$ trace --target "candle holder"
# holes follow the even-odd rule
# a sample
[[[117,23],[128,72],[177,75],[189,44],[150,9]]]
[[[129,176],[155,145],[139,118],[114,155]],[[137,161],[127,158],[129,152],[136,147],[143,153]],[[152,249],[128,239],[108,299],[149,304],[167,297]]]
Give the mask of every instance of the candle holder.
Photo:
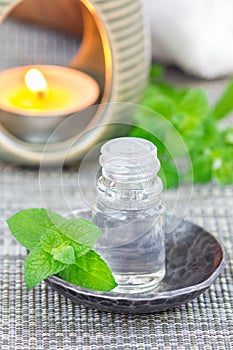
[[[68,66],[87,74],[95,80],[98,84],[100,92],[95,108],[91,108],[92,114],[88,113],[85,107],[78,115],[80,123],[76,123],[76,129],[73,129],[71,134],[66,132],[53,142],[51,146],[51,151],[58,154],[54,158],[54,163],[59,160],[59,155],[64,148],[73,132],[77,135],[85,132],[88,128],[114,122],[117,118],[118,123],[121,119],[125,122],[131,112],[127,104],[122,104],[123,108],[119,117],[119,110],[115,111],[114,108],[108,109],[108,103],[113,102],[130,102],[135,103],[139,102],[147,80],[150,61],[150,39],[140,0],[133,0],[125,2],[124,0],[106,1],[77,0],[79,7],[82,18],[83,25],[82,42],[81,47]],[[40,164],[41,156],[48,137],[65,118],[74,112],[52,119],[52,123],[45,120],[42,116],[30,117],[26,115],[14,113],[13,118],[3,113],[0,117],[0,159],[21,164],[31,164],[36,165]],[[81,151],[76,143],[72,158],[66,157],[66,162],[69,163],[79,159],[93,146],[93,139],[82,139]],[[0,5],[0,20],[5,18],[20,1],[8,0]],[[94,136],[94,142],[98,142],[106,136],[106,127],[98,127],[98,132]],[[48,156],[48,165],[53,165],[53,160]],[[38,122],[41,126],[41,130],[37,135]],[[46,155],[43,154],[43,162],[46,163]],[[50,147],[46,147],[46,152],[50,152]],[[121,133],[116,131],[115,136]],[[22,125],[19,129],[17,125]]]

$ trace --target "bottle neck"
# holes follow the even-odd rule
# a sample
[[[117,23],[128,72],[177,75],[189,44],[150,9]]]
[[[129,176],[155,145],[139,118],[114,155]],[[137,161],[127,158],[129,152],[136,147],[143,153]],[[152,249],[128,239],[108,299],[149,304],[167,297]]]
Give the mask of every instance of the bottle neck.
[[[102,168],[97,180],[98,199],[103,204],[111,208],[122,210],[138,210],[150,208],[160,201],[160,194],[163,188],[161,179],[157,176],[160,167],[160,163],[157,157],[157,148],[150,142],[143,139],[126,137],[111,140],[104,144],[101,150],[101,155],[99,161]]]
[[[149,209],[155,207],[160,204],[161,199],[160,196],[163,187],[161,179],[158,176],[149,183],[123,183],[115,182],[105,178],[102,174],[97,181],[97,190],[98,192],[97,201],[101,202],[104,205],[112,209],[123,210],[140,210]]]

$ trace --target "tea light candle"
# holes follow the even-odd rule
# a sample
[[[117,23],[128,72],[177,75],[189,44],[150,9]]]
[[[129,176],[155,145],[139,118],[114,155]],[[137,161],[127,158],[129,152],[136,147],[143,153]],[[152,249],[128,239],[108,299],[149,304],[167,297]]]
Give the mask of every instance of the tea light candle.
[[[22,66],[13,68],[0,72],[0,121],[6,129],[14,134],[14,135],[26,140],[39,139],[41,142],[45,141],[54,129],[69,115],[82,110],[90,106],[95,103],[99,95],[99,87],[96,81],[88,75],[78,70],[61,66],[42,65],[36,66]]]
[[[40,65],[42,66],[25,66],[17,67],[0,72],[0,109],[19,114],[34,115],[46,115],[69,114],[83,109],[93,104],[97,99],[99,92],[98,84],[93,78],[77,70],[61,66]]]

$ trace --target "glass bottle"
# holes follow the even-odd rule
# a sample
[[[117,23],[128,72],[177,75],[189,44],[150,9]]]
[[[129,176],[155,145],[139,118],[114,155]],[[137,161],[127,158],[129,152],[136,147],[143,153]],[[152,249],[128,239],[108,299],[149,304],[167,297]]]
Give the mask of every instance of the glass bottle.
[[[108,141],[102,146],[99,161],[101,168],[97,177],[97,198],[92,209],[93,221],[104,231],[95,248],[109,265],[118,284],[114,291],[122,293],[138,293],[147,291],[156,287],[165,275],[165,253],[163,224],[165,209],[160,196],[163,187],[162,182],[157,174],[160,168],[160,163],[157,157],[157,148],[149,141],[139,138],[122,137]]]

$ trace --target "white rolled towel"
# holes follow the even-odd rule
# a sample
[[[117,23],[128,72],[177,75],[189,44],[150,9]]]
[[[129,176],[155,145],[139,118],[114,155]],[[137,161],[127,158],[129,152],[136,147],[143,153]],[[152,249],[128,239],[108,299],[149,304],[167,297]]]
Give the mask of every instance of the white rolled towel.
[[[208,79],[210,79],[233,74],[233,0],[143,0],[147,14],[151,23],[152,47],[152,53],[154,58],[164,62],[176,65],[185,71],[194,75]]]

